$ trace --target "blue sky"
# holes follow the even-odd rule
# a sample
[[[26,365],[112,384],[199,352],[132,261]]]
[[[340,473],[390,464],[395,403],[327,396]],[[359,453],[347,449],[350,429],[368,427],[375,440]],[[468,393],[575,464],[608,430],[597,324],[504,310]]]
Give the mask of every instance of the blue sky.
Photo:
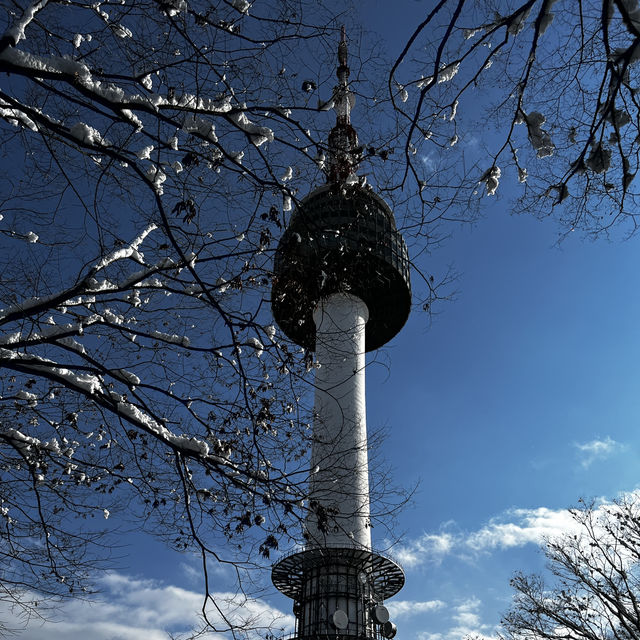
[[[401,478],[422,478],[415,504],[400,517],[407,532],[398,552],[407,567],[407,585],[400,597],[421,602],[440,600],[446,604],[432,612],[401,619],[401,638],[457,638],[456,609],[463,606],[471,626],[489,636],[509,602],[508,578],[516,570],[540,570],[543,564],[536,547],[542,533],[550,534],[567,522],[565,508],[576,505],[580,498],[611,497],[637,488],[638,435],[636,427],[640,410],[637,394],[638,324],[639,314],[637,241],[588,243],[572,236],[559,247],[553,246],[558,234],[552,224],[508,215],[508,203],[503,199],[473,231],[463,230],[450,245],[460,274],[457,299],[425,330],[417,313],[407,327],[389,349],[391,368],[388,381],[374,390],[374,375],[369,375],[369,424],[384,423],[390,426],[388,455]]]
[[[501,615],[510,602],[509,578],[515,570],[540,571],[544,563],[537,546],[542,536],[566,529],[570,522],[565,510],[583,498],[608,498],[637,488],[640,402],[637,392],[640,262],[637,240],[613,243],[585,241],[572,235],[558,247],[554,223],[509,215],[509,202],[502,198],[475,228],[462,228],[435,260],[444,268],[452,261],[458,270],[457,295],[429,325],[427,317],[415,311],[404,329],[368,369],[368,420],[370,428],[387,427],[389,434],[383,452],[399,484],[421,483],[413,501],[399,516],[400,544],[391,550],[404,564],[408,582],[390,606],[402,640],[450,640],[473,631],[492,638]],[[167,638],[166,631],[186,631],[197,623],[200,579],[195,558],[170,553],[144,535],[129,534],[117,568],[99,581],[103,594],[95,605],[78,602],[63,607],[56,624],[34,625],[17,636],[21,640],[37,640],[45,632],[51,640],[84,638],[88,624],[95,639]],[[287,614],[282,623],[290,622],[290,601],[267,590],[259,604],[252,606],[269,615]],[[216,576],[217,592],[224,593],[231,583],[223,571]],[[385,547],[386,532],[373,530],[376,546]]]
[[[405,486],[421,483],[411,504],[400,514],[397,531],[402,541],[390,551],[404,563],[408,583],[390,605],[400,640],[454,640],[474,631],[491,639],[510,598],[509,578],[515,570],[538,571],[545,565],[537,547],[542,537],[569,527],[566,508],[575,505],[581,497],[611,499],[620,492],[637,490],[640,402],[638,373],[640,310],[640,240],[591,242],[572,233],[558,245],[559,230],[552,221],[510,215],[510,198],[518,193],[505,181],[475,227],[458,227],[446,245],[427,260],[434,271],[442,273],[451,264],[458,273],[455,299],[439,308],[439,314],[431,319],[415,310],[403,331],[380,353],[367,371],[369,428],[387,427],[384,457],[393,469],[394,481]],[[129,533],[123,539],[122,557],[100,583],[102,593],[95,603],[76,602],[63,606],[54,623],[32,624],[16,636],[21,640],[86,638],[88,627],[94,640],[168,639],[167,632],[185,632],[197,625],[201,582],[196,558],[171,553],[142,534]],[[365,21],[382,31],[391,52],[406,38],[425,4],[412,0],[391,3],[367,1]],[[265,572],[266,589],[258,602],[231,615],[283,616],[281,625],[291,624],[291,602],[270,590]],[[222,570],[216,577],[216,592],[225,594],[232,579]],[[385,548],[386,532],[374,530],[375,545]]]

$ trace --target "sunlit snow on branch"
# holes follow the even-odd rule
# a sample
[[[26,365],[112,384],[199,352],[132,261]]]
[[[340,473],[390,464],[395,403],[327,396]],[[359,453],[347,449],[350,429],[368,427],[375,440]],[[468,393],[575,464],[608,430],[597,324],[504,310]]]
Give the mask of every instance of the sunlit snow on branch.
[[[480,179],[479,182],[484,182],[486,187],[486,194],[490,196],[495,194],[499,185],[499,180],[501,176],[501,171],[500,167],[493,166],[485,172]]]
[[[71,127],[70,134],[79,141],[85,144],[98,146],[99,145],[108,145],[108,141],[104,140],[100,132],[91,126],[81,122],[78,122]]]
[[[102,259],[94,268],[97,271],[118,260],[125,258],[132,258],[137,261],[143,263],[143,256],[139,250],[140,246],[148,235],[157,228],[156,224],[152,223],[139,235],[128,246],[118,249]]]
[[[520,12],[510,23],[506,31],[511,35],[517,35],[522,32],[525,26],[526,22],[531,10],[531,6],[525,10]]]
[[[231,0],[231,3],[234,8],[241,13],[247,14],[251,4],[248,0]]]
[[[25,38],[25,31],[27,27],[35,17],[37,13],[47,5],[48,0],[36,0],[38,1],[31,2],[24,10],[21,18],[16,21],[13,26],[8,29],[3,35],[3,39],[6,38],[10,40],[15,47],[21,40]]]
[[[541,16],[539,28],[539,35],[542,36],[553,22],[554,15],[551,11],[551,9],[557,0],[549,0],[545,5],[543,15]]]
[[[0,101],[0,117],[6,120],[14,126],[21,126],[29,129],[33,131],[37,131],[37,127],[34,121],[20,109],[14,108],[9,104],[1,100]]]
[[[244,111],[237,111],[239,112],[229,114],[229,116],[233,122],[249,136],[252,143],[258,147],[267,142],[272,142],[274,139],[274,132],[268,127],[261,126],[257,125],[251,121],[249,119]]]
[[[215,126],[212,122],[194,114],[190,114],[185,119],[183,127],[184,131],[189,132],[197,132],[203,137],[215,143],[218,139],[215,133]]]
[[[527,125],[528,137],[534,149],[537,153],[537,157],[541,158],[553,155],[555,147],[548,132],[541,128],[546,121],[545,116],[536,111],[527,114],[521,110],[519,114],[519,118],[518,122],[523,122]]]

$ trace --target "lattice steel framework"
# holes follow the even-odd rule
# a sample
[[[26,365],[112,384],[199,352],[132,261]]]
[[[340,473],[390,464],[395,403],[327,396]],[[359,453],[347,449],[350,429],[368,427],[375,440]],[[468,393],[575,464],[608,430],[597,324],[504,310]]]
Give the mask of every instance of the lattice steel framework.
[[[324,547],[295,552],[281,559],[272,569],[272,581],[279,590],[294,600],[294,612],[297,621],[295,637],[301,640],[315,640],[320,638],[336,640],[337,636],[371,640],[383,639],[383,625],[378,623],[372,611],[379,604],[399,591],[404,584],[404,573],[396,562],[382,555],[365,549]],[[347,627],[337,630],[331,615],[337,610],[344,611],[348,618]]]

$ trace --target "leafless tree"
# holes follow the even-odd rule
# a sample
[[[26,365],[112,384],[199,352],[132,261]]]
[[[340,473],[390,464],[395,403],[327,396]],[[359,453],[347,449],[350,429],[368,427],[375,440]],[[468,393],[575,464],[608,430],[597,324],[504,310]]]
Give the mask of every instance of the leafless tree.
[[[203,615],[215,630],[244,630],[212,596],[207,574],[212,562],[232,563],[244,591],[243,571],[300,538],[299,520],[306,489],[310,413],[302,397],[314,359],[278,335],[269,309],[271,254],[299,189],[321,178],[340,23],[320,2],[281,0],[251,5],[245,0],[137,0],[121,3],[38,0],[3,4],[4,35],[0,41],[0,127],[3,134],[0,233],[0,597],[28,615],[37,615],[44,597],[77,597],[91,590],[91,576],[115,554],[109,523],[141,527],[178,549],[199,552],[206,581]]]
[[[516,594],[512,606],[502,622],[504,632],[500,637],[506,640],[527,640],[571,638],[577,640],[627,640],[640,637],[640,503],[637,494],[629,494],[610,504],[583,503],[571,512],[577,529],[560,538],[546,541],[544,549],[552,582],[550,586],[542,576],[516,575],[511,582]]]
[[[422,189],[423,199],[447,216],[455,218],[458,210],[452,202],[477,204],[478,199],[498,193],[500,181],[521,182],[516,211],[557,217],[566,233],[578,228],[590,234],[605,234],[616,226],[628,235],[636,230],[638,205],[639,102],[640,8],[635,0],[441,0],[431,4],[423,20],[410,35],[389,76],[389,94],[403,122],[404,185]]]
[[[232,562],[238,570],[294,541],[306,489],[310,412],[303,399],[314,360],[278,334],[269,312],[272,249],[299,197],[324,178],[338,32],[343,21],[334,4],[299,0],[152,0],[102,1],[10,0],[3,5],[0,44],[0,120],[3,179],[0,183],[0,584],[5,597],[33,612],[31,593],[61,597],[89,590],[91,571],[110,559],[109,514],[141,524],[177,548],[199,550],[206,576],[209,561]],[[396,62],[383,71],[369,44],[350,28],[351,89],[358,95],[356,124],[362,145],[359,174],[391,200],[416,262],[447,233],[443,224],[471,219],[484,197],[499,193],[500,180],[521,181],[520,210],[556,214],[566,226],[600,234],[618,224],[635,231],[639,134],[636,61],[640,54],[640,11],[635,0],[494,0],[443,0],[433,3]],[[447,281],[419,269],[414,280],[418,303],[429,309]],[[390,68],[388,87],[379,82]],[[202,610],[216,609],[208,597]]]

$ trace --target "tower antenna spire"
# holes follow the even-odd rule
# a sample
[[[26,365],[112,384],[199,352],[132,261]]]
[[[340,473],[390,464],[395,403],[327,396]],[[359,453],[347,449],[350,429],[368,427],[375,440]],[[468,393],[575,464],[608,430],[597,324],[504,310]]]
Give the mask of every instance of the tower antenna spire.
[[[348,83],[350,72],[348,64],[348,51],[346,29],[342,25],[341,32],[341,37],[338,47],[338,63],[337,72],[338,84],[334,87],[333,100],[336,117],[336,123],[328,137],[329,163],[328,182],[333,183],[354,183],[359,160],[358,138],[355,130],[351,124],[350,114],[355,102],[355,97],[351,91]]]

